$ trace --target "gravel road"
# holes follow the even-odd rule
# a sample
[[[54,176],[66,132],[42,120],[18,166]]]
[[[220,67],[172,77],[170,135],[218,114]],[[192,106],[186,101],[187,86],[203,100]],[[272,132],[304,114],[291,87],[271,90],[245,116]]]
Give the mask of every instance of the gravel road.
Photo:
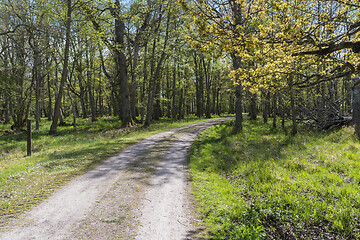
[[[193,208],[190,186],[188,179],[187,162],[189,150],[197,135],[203,130],[212,125],[219,123],[229,118],[211,120],[193,124],[163,132],[150,137],[126,149],[117,155],[109,159],[94,169],[68,183],[43,202],[18,218],[11,221],[0,233],[0,240],[51,239],[127,239],[165,240],[194,239],[197,231],[195,224],[196,219]]]

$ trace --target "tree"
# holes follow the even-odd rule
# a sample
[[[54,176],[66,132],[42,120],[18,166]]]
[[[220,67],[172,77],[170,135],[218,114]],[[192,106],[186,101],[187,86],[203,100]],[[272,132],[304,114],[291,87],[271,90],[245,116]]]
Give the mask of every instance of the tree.
[[[195,27],[189,25],[190,30],[193,34],[189,36],[189,40],[196,49],[213,52],[213,55],[223,57],[222,52],[226,52],[232,60],[233,73],[231,75],[234,80],[236,101],[235,100],[236,122],[235,127],[240,130],[242,129],[242,101],[243,81],[242,74],[247,59],[243,58],[241,53],[252,49],[250,43],[254,37],[252,33],[254,29],[251,27],[252,21],[252,14],[256,13],[256,4],[248,3],[244,1],[229,0],[224,2],[214,1],[179,1],[183,9],[192,13],[195,25]],[[242,13],[247,11],[248,15]],[[239,41],[243,43],[238,45]]]
[[[166,52],[168,45],[169,38],[170,32],[170,24],[172,17],[173,11],[172,7],[174,2],[170,1],[169,2],[165,9],[161,8],[164,6],[159,5],[157,15],[158,15],[156,24],[154,30],[155,37],[153,38],[152,54],[150,62],[151,74],[149,81],[148,94],[147,112],[145,121],[144,126],[146,127],[150,126],[153,118],[154,104],[155,94],[160,91],[160,88],[156,89],[156,81],[160,81],[161,72],[163,63],[167,55]],[[165,31],[165,35],[163,41],[162,47],[160,50],[160,55],[157,62],[155,62],[155,52],[157,44],[160,39],[160,33],[161,35],[160,29],[164,13],[166,13]]]
[[[136,121],[136,96],[137,80],[137,76],[136,72],[138,65],[139,56],[141,40],[143,40],[143,36],[145,31],[146,31],[149,26],[149,23],[151,19],[151,1],[147,0],[147,7],[145,11],[146,12],[140,12],[140,18],[143,19],[143,20],[139,26],[137,22],[135,22],[136,29],[134,39],[130,41],[130,38],[127,42],[133,42],[133,51],[131,71],[130,100],[130,108],[131,116],[134,121]],[[137,12],[138,11],[137,7],[141,8],[140,7],[135,5],[133,11]],[[136,18],[136,15],[139,15],[138,14],[134,14],[133,18],[137,19]]]
[[[123,127],[133,125],[139,112],[147,127],[153,120],[166,116],[181,120],[187,114],[196,114],[210,118],[212,113],[220,113],[234,107],[227,101],[234,102],[228,95],[231,91],[227,91],[225,62],[222,57],[215,57],[205,51],[192,49],[186,37],[188,30],[184,27],[190,18],[175,1],[158,1],[146,0],[123,2],[119,0],[108,1],[104,0],[89,2],[71,2],[68,9],[68,2],[46,1],[36,2],[25,0],[4,0],[0,5],[2,16],[0,23],[0,79],[1,83],[0,96],[0,118],[8,122],[11,115],[14,129],[23,129],[27,117],[35,117],[37,129],[43,116],[52,121],[50,133],[55,135],[59,126],[66,125],[65,119],[72,114],[74,128],[78,116],[86,118],[90,115],[93,121],[105,114],[116,114],[122,122]]]
[[[114,61],[115,66],[115,70],[113,76],[112,76],[118,85],[119,92],[119,96],[117,104],[121,107],[121,116],[122,126],[125,127],[131,125],[132,121],[130,113],[130,108],[129,93],[128,84],[127,61],[125,53],[125,25],[124,20],[121,14],[122,7],[119,0],[115,0],[114,4],[110,4],[107,9],[111,12],[110,13],[114,20],[114,25],[112,28],[113,37],[113,41],[111,41],[110,36],[106,36],[105,30],[103,29],[98,21],[102,12],[98,12],[96,8],[89,3],[89,4],[85,6],[85,12],[87,17],[92,24],[94,29],[97,33],[99,37],[112,53]]]
[[[56,135],[57,133],[58,120],[59,120],[61,112],[61,102],[64,90],[65,83],[67,79],[68,73],[69,58],[71,31],[71,23],[72,9],[72,5],[71,0],[67,0],[66,3],[66,7],[67,11],[66,16],[66,30],[65,41],[64,58],[63,67],[60,84],[58,94],[57,94],[55,103],[53,120],[52,121],[52,125],[51,123],[49,134]]]

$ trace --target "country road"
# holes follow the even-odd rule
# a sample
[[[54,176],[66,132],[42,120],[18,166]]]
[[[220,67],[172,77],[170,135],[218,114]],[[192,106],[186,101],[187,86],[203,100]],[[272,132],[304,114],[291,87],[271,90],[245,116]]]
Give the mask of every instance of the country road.
[[[187,168],[187,161],[190,148],[197,135],[209,126],[228,120],[230,118],[224,118],[201,122],[163,132],[150,137],[126,149],[85,174],[74,179],[61,188],[46,200],[18,218],[11,221],[5,228],[0,230],[0,240],[53,239],[142,239],[147,240],[194,239],[197,231],[195,223],[196,217],[193,205]]]

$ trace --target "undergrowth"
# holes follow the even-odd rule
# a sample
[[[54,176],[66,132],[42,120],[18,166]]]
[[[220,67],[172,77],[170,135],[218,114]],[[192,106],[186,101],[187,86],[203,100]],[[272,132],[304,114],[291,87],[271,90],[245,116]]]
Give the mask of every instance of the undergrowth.
[[[200,205],[201,212],[208,229],[208,235],[210,239],[360,239],[360,145],[354,134],[354,129],[350,127],[345,127],[330,133],[313,132],[305,129],[295,136],[288,135],[281,129],[271,129],[270,125],[252,121],[245,121],[244,131],[238,133],[233,131],[233,121],[214,126],[207,130],[198,138],[193,147],[190,162],[191,175],[193,180],[194,190]]]

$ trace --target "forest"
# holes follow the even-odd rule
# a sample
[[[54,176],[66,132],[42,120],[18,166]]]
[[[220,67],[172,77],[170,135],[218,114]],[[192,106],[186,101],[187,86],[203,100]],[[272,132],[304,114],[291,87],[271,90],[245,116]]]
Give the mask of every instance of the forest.
[[[249,113],[250,119],[256,119],[260,113],[266,123],[269,116],[279,117],[284,120],[292,118],[295,133],[297,120],[321,129],[327,129],[351,123],[352,109],[352,103],[357,101],[357,82],[354,78],[358,70],[357,63],[358,44],[357,39],[359,24],[357,20],[358,4],[351,1],[222,1],[150,1],[100,1],[96,2],[82,1],[5,1],[1,3],[1,111],[0,118],[3,123],[12,123],[12,129],[18,130],[23,129],[27,118],[34,117],[37,130],[43,117],[52,122],[50,133],[55,135],[58,125],[71,124],[75,127],[77,118],[91,118],[92,122],[104,116],[118,116],[124,127],[141,123],[148,127],[152,121],[165,117],[175,120],[191,114],[210,118],[212,114],[237,113],[237,126],[241,128],[241,112]],[[72,115],[72,122],[65,123],[63,119]]]
[[[5,198],[14,186],[8,183],[18,171],[27,171],[28,163],[18,168],[9,168],[11,161],[24,162],[25,131],[28,119],[32,120],[35,142],[33,163],[51,160],[50,155],[59,151],[61,142],[88,148],[94,144],[93,156],[85,163],[86,154],[80,151],[76,157],[85,161],[74,164],[74,169],[49,177],[51,190],[59,185],[55,176],[64,181],[86,170],[125,147],[149,134],[188,123],[223,116],[234,116],[234,121],[208,131],[196,141],[190,158],[196,196],[200,202],[211,202],[214,206],[228,203],[234,196],[223,196],[223,202],[210,196],[211,190],[203,188],[209,181],[224,183],[221,187],[248,190],[239,194],[247,209],[232,208],[215,213],[205,205],[200,205],[211,227],[212,239],[355,239],[360,236],[359,217],[359,177],[354,173],[359,170],[360,106],[360,2],[352,0],[128,0],[1,0],[0,5],[0,130],[1,139],[0,183],[4,183],[0,197]],[[325,175],[310,176],[327,184],[328,176],[336,172],[347,190],[346,197],[340,194],[333,197],[321,196],[318,204],[314,208],[309,197],[321,195],[320,187],[304,190],[304,198],[282,196],[279,189],[286,188],[295,195],[297,191],[283,167],[307,179],[303,172],[321,172]],[[276,186],[280,195],[264,194],[272,187],[260,185],[267,179],[270,183],[276,178],[273,172],[251,178],[258,186],[242,179],[257,167],[251,163],[242,168],[237,165],[248,159],[272,159],[269,164],[285,176],[287,184]],[[12,216],[13,205],[29,207],[37,203],[24,193],[14,203],[0,202],[3,209],[0,216]],[[325,145],[333,146],[326,156],[304,150],[309,148],[327,152]],[[303,204],[305,212],[296,212],[300,217],[295,219],[292,212],[297,204]],[[326,161],[334,156],[339,160],[343,158],[348,167],[341,169],[336,160]],[[35,196],[47,196],[48,190],[33,189]],[[286,151],[293,159],[281,162],[282,151]],[[313,167],[309,170],[309,162],[320,165],[325,169]],[[129,138],[118,146],[113,146],[128,134]],[[292,162],[299,158],[307,159],[306,163]],[[307,182],[301,182],[296,186],[305,188]],[[339,149],[350,149],[351,156]],[[346,207],[340,209],[338,201],[342,201]],[[91,133],[104,135],[98,139]],[[22,183],[24,187],[33,177]],[[242,221],[239,216],[251,219]],[[332,195],[330,187],[325,192]],[[201,169],[210,173],[205,176]],[[258,141],[269,147],[265,149]],[[265,201],[272,203],[263,207]],[[314,157],[322,160],[322,165]]]
[[[12,122],[12,128],[18,130],[22,129],[27,118],[34,117],[37,130],[43,117],[52,121],[50,133],[55,134],[58,125],[71,124],[76,127],[76,118],[91,118],[92,122],[104,116],[118,116],[124,127],[142,123],[148,126],[151,122],[165,116],[174,120],[181,119],[186,115],[195,114],[200,117],[223,112],[234,112],[233,108],[235,96],[231,93],[231,83],[228,79],[227,60],[211,58],[210,54],[192,49],[189,43],[185,38],[186,32],[185,22],[189,22],[189,18],[179,5],[172,1],[166,3],[158,1],[135,1],[122,6],[118,0],[115,4],[108,2],[60,2],[46,1],[42,2],[12,1],[1,3],[2,18],[1,49],[1,120],[7,123]],[[72,122],[65,123],[63,119],[72,115]]]

